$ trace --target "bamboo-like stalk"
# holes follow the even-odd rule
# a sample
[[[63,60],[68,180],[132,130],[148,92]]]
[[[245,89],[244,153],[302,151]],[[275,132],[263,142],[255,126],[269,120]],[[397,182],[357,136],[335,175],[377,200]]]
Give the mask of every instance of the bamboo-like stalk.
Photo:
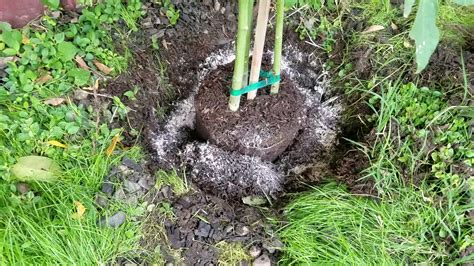
[[[258,81],[260,73],[262,59],[264,46],[269,13],[270,7],[270,0],[259,0],[258,14],[255,33],[254,48],[252,56],[252,61],[249,82],[250,85]],[[251,100],[256,97],[256,91],[252,91],[247,94],[247,99]]]
[[[249,55],[251,43],[251,36],[252,30],[253,16],[254,0],[250,0],[249,7],[249,11],[248,9],[249,14],[248,25],[249,29],[247,33],[246,40],[246,45],[245,52],[246,50],[246,55],[244,63],[243,87],[246,87],[249,83]]]
[[[247,34],[249,30],[249,25],[248,20],[250,15],[248,12],[249,9],[248,6],[251,0],[239,0],[238,7],[239,7],[238,12],[238,28],[236,46],[236,57],[234,65],[234,70],[233,74],[232,87],[233,90],[239,90],[242,88],[242,84],[244,71],[244,65],[245,59],[248,55],[248,51],[245,51],[246,46]],[[231,95],[229,99],[229,109],[232,111],[237,111],[239,107],[240,103],[240,96],[233,96]]]
[[[274,54],[273,71],[275,75],[280,75],[281,69],[281,61],[282,47],[283,37],[284,15],[284,0],[276,0],[276,22],[275,35]],[[270,92],[272,94],[277,94],[279,91],[280,82],[279,82],[272,85]]]

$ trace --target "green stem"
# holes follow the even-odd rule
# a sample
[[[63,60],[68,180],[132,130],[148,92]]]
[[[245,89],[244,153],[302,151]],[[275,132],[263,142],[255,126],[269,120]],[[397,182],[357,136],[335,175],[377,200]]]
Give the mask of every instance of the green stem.
[[[253,14],[254,0],[248,0],[250,1],[249,6],[249,11],[248,9],[249,14],[248,25],[249,29],[247,33],[246,40],[246,47],[245,49],[247,52],[245,59],[244,66],[243,87],[247,86],[249,82],[249,55],[251,42],[251,38],[253,18]]]
[[[249,8],[248,7],[250,0],[239,0],[238,7],[239,7],[238,22],[238,28],[236,46],[236,57],[234,65],[234,70],[232,84],[232,89],[237,90],[241,90],[243,81],[244,69],[245,57],[248,57],[248,51],[245,50],[249,28],[249,22],[248,22],[250,15],[248,12]],[[229,101],[229,109],[232,111],[237,111],[239,107],[240,103],[240,96],[230,96]]]
[[[280,75],[281,69],[281,60],[282,48],[283,36],[284,14],[284,0],[277,0],[276,7],[276,23],[275,36],[274,57],[274,61],[273,70],[275,75]],[[271,94],[277,94],[279,90],[279,82],[273,85],[271,89]]]

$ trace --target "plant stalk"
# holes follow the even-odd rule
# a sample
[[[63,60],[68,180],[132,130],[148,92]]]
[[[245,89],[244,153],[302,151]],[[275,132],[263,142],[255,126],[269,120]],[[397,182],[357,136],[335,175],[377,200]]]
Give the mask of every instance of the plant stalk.
[[[259,79],[262,59],[264,46],[269,13],[270,7],[270,0],[259,0],[258,14],[255,33],[254,50],[253,49],[251,69],[250,73],[249,84],[252,84],[259,81]],[[250,100],[255,99],[257,91],[252,91],[247,94],[247,99]]]
[[[245,50],[246,46],[247,39],[247,35],[249,30],[249,22],[248,22],[250,15],[248,11],[249,10],[248,6],[251,0],[239,0],[238,5],[238,28],[236,46],[236,56],[234,66],[232,85],[232,90],[240,90],[242,87],[242,85],[244,70],[245,57],[248,57],[248,51]],[[240,103],[240,96],[233,96],[231,95],[229,99],[229,109],[232,111],[237,111],[239,107]]]
[[[283,37],[284,15],[284,0],[277,0],[276,5],[276,20],[275,37],[274,52],[274,56],[273,71],[275,75],[280,75],[281,69],[281,63],[282,47]],[[279,82],[272,85],[270,92],[272,94],[277,94],[279,91],[280,82]]]
[[[244,65],[243,88],[244,87],[246,87],[249,83],[249,56],[250,52],[252,27],[253,20],[253,16],[254,0],[248,0],[250,1],[249,6],[249,14],[248,25],[249,29],[247,33],[246,42],[246,49],[245,47],[246,55]]]

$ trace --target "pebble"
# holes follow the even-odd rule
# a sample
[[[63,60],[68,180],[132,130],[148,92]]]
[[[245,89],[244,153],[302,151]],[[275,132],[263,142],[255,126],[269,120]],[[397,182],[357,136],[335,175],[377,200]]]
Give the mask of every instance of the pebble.
[[[262,255],[253,261],[252,265],[255,266],[271,266],[271,261],[267,254],[264,254]]]
[[[263,243],[263,248],[267,250],[268,252],[272,254],[277,250],[281,250],[284,246],[284,244],[278,239],[273,239],[272,241],[268,243],[269,242]]]
[[[108,199],[105,197],[101,195],[96,195],[95,204],[96,202],[97,206],[102,207],[100,208],[105,209],[107,207],[108,203]]]
[[[148,178],[146,177],[142,177],[138,182],[139,185],[143,188],[147,190],[151,189],[150,188],[150,185],[148,183]]]
[[[114,193],[114,184],[108,180],[106,180],[102,183],[101,190],[102,192],[110,196]]]
[[[249,250],[249,255],[253,258],[254,258],[258,257],[261,253],[261,248],[260,248],[257,246],[252,246]]]
[[[124,190],[122,189],[124,188],[120,188],[115,192],[114,197],[117,200],[122,200],[126,199],[126,195]]]
[[[125,190],[130,193],[134,193],[140,190],[141,188],[141,187],[138,183],[132,182],[128,180],[125,180],[123,183]]]
[[[19,193],[23,195],[24,194],[25,194],[30,191],[30,188],[28,184],[24,182],[18,182],[20,183],[16,183],[16,189]]]
[[[142,166],[134,161],[127,157],[124,157],[122,160],[121,164],[135,171],[139,172],[143,171],[143,170]]]
[[[101,225],[107,225],[113,228],[117,228],[118,227],[124,223],[126,219],[126,214],[120,210],[113,215],[107,219],[108,218],[102,218],[99,223]]]
[[[221,6],[219,1],[217,0],[215,0],[214,5],[214,10],[218,12],[219,11]]]
[[[202,221],[199,221],[198,230],[197,228],[194,232],[195,235],[207,238],[210,234],[212,227],[208,224]]]
[[[235,230],[236,234],[239,236],[245,236],[249,234],[250,230],[247,226],[238,226]]]

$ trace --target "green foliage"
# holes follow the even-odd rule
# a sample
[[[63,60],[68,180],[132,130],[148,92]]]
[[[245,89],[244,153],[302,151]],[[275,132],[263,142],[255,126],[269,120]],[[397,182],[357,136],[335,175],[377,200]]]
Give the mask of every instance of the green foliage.
[[[437,46],[440,38],[440,34],[439,30],[436,25],[436,19],[438,7],[437,0],[420,0],[416,17],[412,28],[410,32],[410,38],[415,39],[417,69],[416,73],[420,73],[428,64],[430,58]]]
[[[91,106],[77,105],[66,96],[79,88],[92,87],[101,70],[96,68],[94,62],[100,62],[118,73],[126,67],[126,57],[115,53],[110,31],[123,16],[125,10],[129,18],[136,20],[141,14],[141,5],[139,0],[127,1],[126,5],[120,0],[102,1],[93,7],[85,8],[75,23],[63,24],[45,15],[41,20],[42,27],[13,29],[4,23],[0,23],[0,54],[8,63],[0,83],[0,262],[12,265],[31,265],[107,264],[119,255],[123,256],[138,248],[139,228],[135,222],[128,222],[116,229],[99,227],[96,222],[104,215],[108,216],[125,207],[113,201],[109,202],[109,210],[101,212],[94,203],[95,194],[111,165],[120,162],[120,156],[107,156],[104,152],[121,129],[111,129],[107,123],[97,122],[96,110]],[[28,181],[31,190],[24,194],[16,189],[14,184],[18,178]],[[59,167],[63,170],[55,182],[37,182],[29,178],[34,174],[34,178],[48,179]],[[86,207],[84,217],[75,218],[76,200]],[[46,104],[49,99],[62,99],[62,104]],[[87,65],[82,67],[75,61],[79,56]],[[132,156],[136,149],[130,149],[128,156]],[[127,210],[128,214],[135,215],[135,211]],[[41,155],[41,157],[24,157],[32,155]],[[61,143],[65,145],[59,146],[50,143]]]
[[[415,40],[416,48],[416,57],[417,69],[416,73],[420,73],[427,65],[431,56],[437,47],[440,37],[440,32],[436,24],[436,20],[438,11],[438,0],[420,0],[418,4],[418,9],[413,26],[410,32],[410,37]],[[405,0],[404,16],[408,17],[414,4],[414,0]],[[452,2],[466,6],[474,4],[471,0],[458,0]]]
[[[398,197],[400,188],[408,185],[413,182],[422,183],[421,193],[437,208],[438,216],[443,217],[439,222],[432,240],[434,245],[438,246],[450,254],[444,258],[438,257],[436,262],[452,262],[458,259],[461,252],[473,244],[470,232],[471,225],[464,211],[474,209],[471,199],[473,195],[472,179],[469,175],[468,170],[471,164],[474,147],[471,130],[472,118],[465,114],[473,111],[471,106],[449,106],[448,101],[442,93],[426,88],[418,88],[412,83],[404,85],[385,84],[381,89],[380,94],[372,93],[373,97],[368,102],[375,112],[374,119],[376,126],[376,141],[366,154],[370,157],[371,166],[365,170],[366,178],[373,179],[379,192],[383,195],[392,198]],[[452,245],[446,245],[448,237]]]
[[[48,7],[52,9],[58,9],[60,4],[60,0],[42,0],[42,3]]]
[[[165,13],[169,21],[170,25],[174,26],[178,21],[180,16],[180,11],[177,9],[175,7],[171,2],[170,0],[156,0],[157,4],[161,5],[165,9]]]
[[[284,253],[280,263],[284,265],[292,264],[317,265],[333,264],[342,265],[395,265],[409,263],[428,263],[437,258],[442,258],[446,255],[446,251],[432,244],[431,237],[437,228],[440,217],[435,207],[428,202],[418,193],[411,189],[401,189],[399,198],[392,200],[382,199],[378,201],[365,197],[352,195],[346,191],[344,187],[330,183],[297,197],[290,202],[285,208],[285,216],[288,224],[278,233],[285,245]]]

